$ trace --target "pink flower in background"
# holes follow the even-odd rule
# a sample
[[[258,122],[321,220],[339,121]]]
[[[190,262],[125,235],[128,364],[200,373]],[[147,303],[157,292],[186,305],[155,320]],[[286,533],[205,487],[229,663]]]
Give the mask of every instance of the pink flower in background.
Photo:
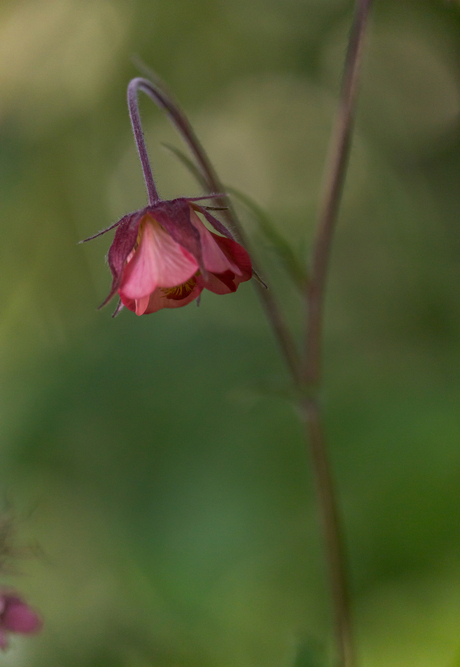
[[[175,308],[184,306],[197,298],[204,288],[219,295],[235,292],[239,284],[250,279],[252,275],[251,261],[244,248],[230,237],[224,226],[203,207],[194,203],[196,199],[179,198],[171,201],[161,201],[124,217],[116,224],[117,230],[108,254],[108,261],[113,277],[112,288],[103,306],[118,292],[122,304],[139,315],[153,313],[163,308]],[[197,215],[198,210],[212,226],[224,236],[211,232]]]
[[[13,593],[0,592],[0,649],[5,650],[8,646],[9,640],[8,633],[32,634],[41,630],[42,622],[38,615],[19,597]]]

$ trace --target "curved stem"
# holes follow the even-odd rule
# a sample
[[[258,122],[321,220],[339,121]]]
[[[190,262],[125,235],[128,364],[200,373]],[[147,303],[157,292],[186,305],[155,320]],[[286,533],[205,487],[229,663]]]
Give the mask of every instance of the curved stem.
[[[127,97],[130,118],[141,163],[148,195],[149,205],[155,205],[160,199],[155,184],[147,152],[140,119],[137,95],[138,89],[142,87],[139,85],[140,79],[134,79],[128,84]]]
[[[357,86],[366,27],[372,0],[356,0],[354,16],[347,50],[338,112],[330,145],[328,164],[325,177],[323,197],[313,250],[313,257],[309,281],[306,288],[306,304],[308,316],[302,377],[306,393],[302,405],[310,451],[316,480],[319,507],[321,516],[334,610],[336,641],[340,667],[351,667],[355,664],[351,614],[345,550],[342,536],[341,523],[332,471],[328,456],[318,392],[322,377],[322,357],[321,352],[326,279],[332,243],[349,157],[357,92]]]
[[[141,77],[137,77],[130,82],[150,97],[161,110],[165,111],[173,124],[188,146],[195,159],[207,185],[209,191],[214,193],[223,192],[224,188],[213,166],[187,118],[169,91],[167,91],[163,83],[151,81]],[[225,205],[228,210],[223,212],[231,230],[235,235],[237,239],[243,242],[244,234],[230,203],[225,199]]]
[[[210,193],[226,192],[213,166],[187,118],[169,92],[165,90],[164,85],[159,83],[153,83],[146,79],[139,77],[132,80],[130,85],[145,92],[159,107],[166,112],[194,156]],[[274,295],[256,280],[255,287],[286,364],[297,386],[300,381],[300,359],[292,336],[284,320]],[[237,217],[231,202],[227,197],[221,199],[226,208],[222,213],[229,227],[235,236],[250,253],[252,259],[254,253],[250,250],[248,240]],[[253,262],[253,267],[256,274],[257,270]]]

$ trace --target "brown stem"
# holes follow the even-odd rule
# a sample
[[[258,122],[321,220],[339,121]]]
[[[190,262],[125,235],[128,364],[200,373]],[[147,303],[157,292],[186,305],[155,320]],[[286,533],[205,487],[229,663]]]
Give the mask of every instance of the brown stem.
[[[326,550],[334,612],[336,642],[340,667],[352,667],[355,663],[351,615],[345,550],[342,537],[341,522],[330,463],[328,457],[318,392],[322,377],[322,358],[323,316],[326,280],[333,236],[343,189],[350,150],[359,73],[365,32],[372,0],[356,0],[354,16],[347,51],[337,118],[330,145],[327,169],[324,181],[323,197],[314,245],[310,278],[306,290],[307,321],[304,365],[302,376],[306,394],[302,405],[310,451],[313,465]]]
[[[325,437],[322,422],[321,411],[318,401],[314,398],[304,400],[303,409],[307,439],[315,477],[318,503],[327,559],[328,575],[332,597],[336,646],[339,667],[351,667],[355,664],[354,655],[354,646],[348,582],[346,556],[342,534],[341,521],[335,490],[335,485],[328,457]]]

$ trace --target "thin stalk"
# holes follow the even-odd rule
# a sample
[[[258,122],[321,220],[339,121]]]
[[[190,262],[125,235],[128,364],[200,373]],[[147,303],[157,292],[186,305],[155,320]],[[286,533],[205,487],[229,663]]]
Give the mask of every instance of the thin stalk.
[[[197,163],[207,185],[209,192],[214,193],[225,192],[224,187],[206,153],[187,118],[172,96],[158,80],[154,83],[146,79],[139,77],[132,80],[130,85],[145,92],[168,116],[188,146]],[[284,320],[277,302],[273,294],[257,281],[254,281],[255,288],[280,348],[283,357],[296,385],[300,383],[300,359],[292,336]],[[253,259],[253,253],[249,247],[249,243],[230,200],[226,197],[221,202],[226,206],[222,213],[235,236],[249,252]],[[257,275],[257,269],[253,262],[253,268]]]
[[[155,205],[160,199],[155,184],[148,156],[141,124],[138,103],[138,91],[141,87],[139,84],[140,79],[134,79],[128,84],[127,94],[127,98],[130,118],[140,159],[149,200],[149,205]]]
[[[333,237],[344,184],[350,151],[354,120],[357,89],[365,32],[372,0],[356,0],[354,17],[349,39],[344,69],[340,99],[335,125],[331,139],[323,188],[323,194],[316,236],[313,246],[313,256],[306,296],[308,309],[308,320],[306,340],[304,378],[309,385],[315,385],[319,382],[321,374],[321,349],[323,322],[323,312],[325,287]]]
[[[213,166],[187,118],[170,92],[166,90],[164,84],[156,77],[157,81],[153,82],[140,76],[132,80],[130,84],[141,90],[151,98],[161,110],[165,111],[173,124],[188,146],[196,161],[201,172],[205,178],[209,191],[214,193],[223,192],[223,186]],[[231,227],[240,241],[244,235],[241,226],[237,220],[227,211],[227,217]],[[228,201],[226,205],[228,208]]]
[[[363,45],[372,0],[356,0],[354,14],[345,63],[338,111],[330,146],[317,231],[313,247],[313,256],[309,280],[306,290],[306,305],[308,314],[303,371],[302,375],[305,393],[302,406],[310,452],[313,465],[324,537],[334,611],[336,643],[340,667],[351,667],[355,664],[354,647],[345,551],[343,541],[340,515],[335,490],[335,486],[328,456],[318,392],[322,378],[322,359],[323,317],[326,281],[332,241],[344,184],[350,149]]]
[[[335,641],[339,667],[353,667],[355,663],[355,655],[346,556],[342,531],[341,519],[335,489],[335,484],[328,456],[321,411],[318,403],[315,399],[307,400],[302,405],[305,422],[305,430],[316,483],[318,503],[323,534],[333,609]]]

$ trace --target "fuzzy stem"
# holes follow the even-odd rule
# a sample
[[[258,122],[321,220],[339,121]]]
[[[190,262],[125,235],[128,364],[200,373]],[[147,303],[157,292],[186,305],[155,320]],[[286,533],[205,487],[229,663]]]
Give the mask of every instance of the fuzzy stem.
[[[128,84],[127,97],[130,118],[141,163],[149,201],[149,205],[155,205],[160,199],[155,184],[147,152],[141,124],[138,103],[138,91],[141,86],[139,85],[140,79],[134,79]]]
[[[146,79],[139,77],[134,79],[130,84],[146,93],[161,109],[165,111],[176,128],[189,147],[197,163],[207,185],[209,192],[219,193],[226,191],[213,166],[187,118],[169,92],[165,89],[164,84],[157,82],[153,83]],[[265,312],[281,350],[283,357],[296,385],[300,383],[300,359],[292,336],[284,320],[277,302],[273,294],[257,281],[254,281],[255,287]],[[248,241],[232,205],[231,201],[226,197],[222,199],[225,209],[222,213],[235,236],[249,252],[253,259],[253,254],[250,250]],[[253,260],[253,269],[257,271]]]
[[[313,465],[324,537],[334,611],[336,642],[340,667],[351,667],[355,664],[351,614],[345,550],[333,476],[328,456],[318,392],[322,378],[322,357],[321,353],[325,288],[332,241],[344,184],[351,143],[358,81],[364,38],[372,0],[356,0],[354,15],[345,62],[339,106],[330,145],[328,162],[324,183],[323,197],[313,250],[313,257],[309,280],[306,290],[306,304],[308,315],[303,372],[302,376],[306,394],[302,405],[308,441]]]

